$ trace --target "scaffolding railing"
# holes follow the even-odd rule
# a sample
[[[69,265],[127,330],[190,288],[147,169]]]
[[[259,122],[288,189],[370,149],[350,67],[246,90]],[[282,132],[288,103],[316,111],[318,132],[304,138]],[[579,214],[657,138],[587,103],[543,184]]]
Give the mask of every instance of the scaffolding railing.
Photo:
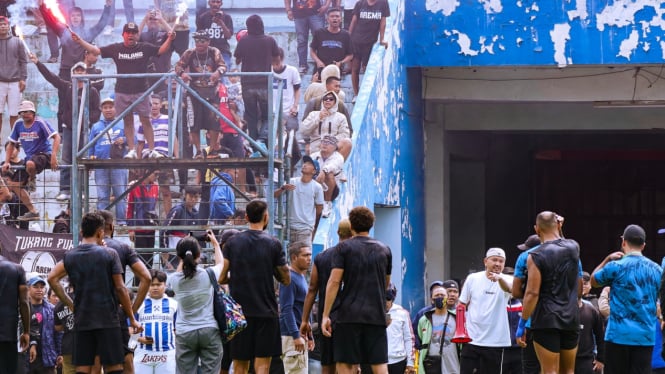
[[[267,144],[265,148],[206,100],[195,90],[174,73],[158,74],[110,74],[72,75],[72,94],[74,104],[79,100],[78,81],[83,82],[80,105],[72,108],[72,154],[72,163],[61,167],[71,167],[71,224],[74,243],[79,241],[79,230],[82,214],[90,210],[90,179],[85,177],[89,171],[97,169],[143,169],[144,173],[128,185],[120,196],[116,196],[105,209],[111,209],[156,170],[180,168],[209,170],[221,178],[220,169],[249,168],[266,171],[266,178],[256,186],[259,198],[264,196],[272,217],[269,221],[268,230],[284,241],[288,238],[288,222],[284,196],[280,196],[277,204],[273,195],[276,183],[281,186],[285,180],[285,174],[291,170],[291,151],[295,137],[291,134],[289,144],[284,144],[284,131],[282,127],[282,84],[278,85],[276,109],[273,100],[273,84],[276,78],[272,72],[258,73],[248,73],[232,72],[226,76],[255,77],[267,77],[267,108],[260,108],[268,113],[267,123],[258,125],[267,127]],[[160,84],[166,84],[169,142],[168,157],[163,159],[110,159],[104,160],[87,158],[88,150],[116,124],[133,111],[134,107],[147,98]],[[183,123],[183,102],[186,93],[192,100],[197,100],[213,113],[216,121],[220,120],[232,128],[262,156],[257,158],[220,158],[188,159],[183,158],[185,130]],[[117,113],[114,119],[95,137],[89,140],[86,134],[91,125],[88,121],[90,82],[101,78],[152,78],[157,80],[139,98],[121,113]],[[235,224],[210,224],[195,226],[138,226],[127,223],[126,230],[185,230],[190,231],[212,229],[240,228],[246,226]],[[243,201],[249,201],[253,196],[247,194],[237,181],[225,180]],[[137,248],[137,252],[171,252],[174,248]],[[179,140],[178,158],[172,158],[176,136]],[[190,77],[211,76],[207,73],[196,74],[192,73]],[[186,184],[179,180],[180,185]]]

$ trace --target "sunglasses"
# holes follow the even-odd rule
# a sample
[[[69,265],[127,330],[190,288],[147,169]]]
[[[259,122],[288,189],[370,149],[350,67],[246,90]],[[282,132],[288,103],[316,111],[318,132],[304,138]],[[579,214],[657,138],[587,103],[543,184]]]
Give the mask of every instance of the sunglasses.
[[[333,97],[326,97],[322,99],[324,100],[322,101],[330,102],[335,101],[335,98]]]
[[[195,39],[195,43],[199,43],[202,44],[210,41],[207,39]]]

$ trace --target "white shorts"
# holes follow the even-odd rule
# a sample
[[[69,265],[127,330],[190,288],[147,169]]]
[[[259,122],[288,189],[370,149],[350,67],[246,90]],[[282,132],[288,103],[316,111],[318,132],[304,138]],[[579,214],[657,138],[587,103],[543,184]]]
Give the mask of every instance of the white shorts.
[[[157,373],[162,374],[176,373],[176,366],[175,349],[164,352],[156,352],[144,350],[137,348],[134,353],[134,364],[135,374],[153,374]]]
[[[308,374],[308,353],[307,349],[302,353],[295,350],[294,339],[290,336],[281,336],[282,346],[282,358],[285,374]]]
[[[0,82],[0,113],[4,112],[5,106],[6,104],[8,108],[8,112],[9,116],[18,116],[18,108],[20,103],[22,99],[22,95],[19,89],[19,82]]]

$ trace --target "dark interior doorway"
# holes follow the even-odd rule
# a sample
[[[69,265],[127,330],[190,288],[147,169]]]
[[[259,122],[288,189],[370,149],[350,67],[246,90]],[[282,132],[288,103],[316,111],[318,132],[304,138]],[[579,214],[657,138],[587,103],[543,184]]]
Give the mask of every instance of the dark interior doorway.
[[[658,235],[657,230],[665,227],[665,135],[661,132],[613,132],[579,133],[545,132],[516,133],[502,132],[448,132],[446,141],[450,154],[450,231],[452,258],[452,273],[455,278],[462,278],[471,270],[478,270],[485,250],[493,246],[504,248],[507,254],[507,265],[513,266],[520,251],[515,247],[532,233],[536,214],[543,210],[552,210],[565,216],[564,235],[580,242],[582,263],[585,270],[591,272],[607,254],[620,249],[620,237],[626,225],[633,223],[642,225],[648,234],[645,255],[660,264],[665,252],[665,235]],[[454,178],[465,165],[474,165],[474,170],[484,170],[484,177],[474,179],[483,184],[481,188],[469,188],[470,178]],[[481,215],[477,209],[470,207],[464,201],[481,201],[485,205]],[[483,227],[479,230],[469,230],[469,227]]]
[[[564,226],[564,235],[578,241],[581,248],[581,258],[587,271],[592,271],[604,255],[620,249],[621,242],[619,238],[627,224],[640,224],[648,234],[648,246],[644,254],[659,263],[665,252],[665,241],[657,233],[658,229],[665,228],[665,175],[663,171],[665,152],[652,150],[571,150],[539,151],[534,156],[534,213],[552,206],[572,224]]]

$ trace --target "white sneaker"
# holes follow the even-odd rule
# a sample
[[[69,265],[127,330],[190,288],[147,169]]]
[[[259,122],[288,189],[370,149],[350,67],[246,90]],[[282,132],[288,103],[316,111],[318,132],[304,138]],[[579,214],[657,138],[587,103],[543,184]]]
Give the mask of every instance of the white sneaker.
[[[136,151],[132,149],[128,152],[127,153],[124,157],[124,159],[138,159]]]
[[[149,158],[153,159],[157,159],[164,158],[167,156],[165,156],[161,153],[155,150],[151,150],[149,154]]]
[[[346,174],[344,170],[341,170],[339,174],[338,173],[338,178],[340,182],[347,182],[348,179],[347,178]]]
[[[325,201],[324,204],[322,213],[322,217],[324,218],[328,218],[332,211],[332,202],[330,201]]]
[[[69,193],[63,192],[59,192],[61,193],[57,195],[55,199],[58,201],[63,202],[61,201],[66,201],[71,199],[71,195]]]
[[[108,36],[112,35],[113,31],[113,27],[109,25],[107,25],[103,30],[103,35]]]

